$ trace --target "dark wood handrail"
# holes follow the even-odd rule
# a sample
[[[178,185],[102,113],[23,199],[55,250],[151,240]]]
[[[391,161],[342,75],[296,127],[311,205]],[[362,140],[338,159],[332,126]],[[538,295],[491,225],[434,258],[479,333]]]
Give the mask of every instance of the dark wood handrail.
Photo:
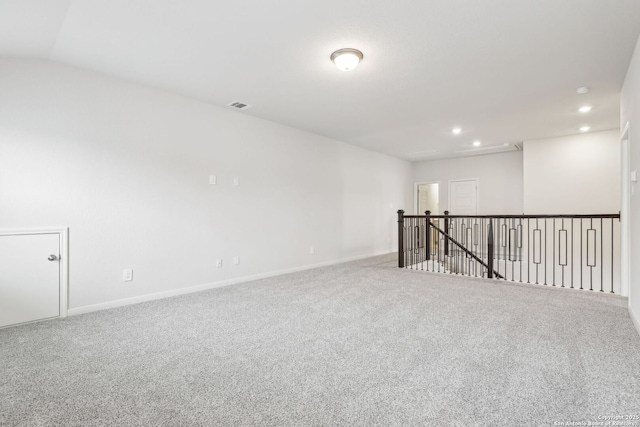
[[[489,270],[491,269],[485,262],[470,251],[438,227],[429,221],[428,221],[427,225],[435,229],[447,239],[464,251],[467,254]],[[495,270],[493,270],[494,276],[501,279],[505,278]]]
[[[471,218],[481,218],[488,219],[492,218],[499,219],[529,219],[542,218],[540,219],[549,218],[574,218],[578,219],[583,218],[620,218],[620,213],[615,214],[593,214],[585,215],[581,214],[579,215],[548,215],[429,215],[428,217],[436,219]],[[404,218],[427,218],[426,215],[404,215]]]

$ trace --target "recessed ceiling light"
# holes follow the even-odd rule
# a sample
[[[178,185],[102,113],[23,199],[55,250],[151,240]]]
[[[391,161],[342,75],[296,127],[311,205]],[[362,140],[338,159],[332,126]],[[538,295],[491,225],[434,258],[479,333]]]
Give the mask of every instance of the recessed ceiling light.
[[[456,134],[460,134],[462,131],[462,129],[458,127],[452,129],[452,133],[458,135]]]
[[[336,51],[332,53],[330,58],[333,61],[337,68],[343,71],[348,71],[352,70],[357,67],[359,63],[363,58],[363,54],[358,50],[350,48],[344,48]]]
[[[477,140],[475,141],[474,141],[472,145],[475,147],[479,147],[481,145],[481,141]]]
[[[589,106],[588,105],[580,107],[578,111],[581,113],[587,113],[591,111],[592,110],[592,106]]]
[[[586,132],[590,130],[590,126],[583,126],[578,129],[582,132]]]
[[[585,86],[581,87],[580,87],[576,89],[577,94],[585,94],[589,92],[589,88]]]

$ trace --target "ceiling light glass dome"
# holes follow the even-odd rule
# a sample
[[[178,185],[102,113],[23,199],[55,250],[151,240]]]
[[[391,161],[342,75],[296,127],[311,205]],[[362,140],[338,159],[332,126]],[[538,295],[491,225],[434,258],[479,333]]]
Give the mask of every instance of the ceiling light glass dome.
[[[357,67],[359,63],[363,58],[363,54],[358,50],[349,48],[345,48],[336,51],[332,53],[331,58],[337,68],[343,71],[348,71],[352,70]]]

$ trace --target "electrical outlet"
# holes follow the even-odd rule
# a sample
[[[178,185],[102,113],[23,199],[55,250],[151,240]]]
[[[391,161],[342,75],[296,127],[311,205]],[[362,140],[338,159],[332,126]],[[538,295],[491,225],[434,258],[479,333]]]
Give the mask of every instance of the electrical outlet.
[[[234,256],[233,263],[234,261],[234,265],[239,265],[239,256]]]
[[[210,175],[209,178],[209,184],[214,185],[218,184],[217,183],[217,177],[214,175]]]
[[[133,269],[124,269],[123,272],[123,281],[125,282],[134,280],[133,279]]]
[[[312,245],[309,249],[309,254],[313,255],[314,253],[315,255],[315,249]]]
[[[239,186],[240,182],[239,184],[239,178],[237,177],[235,177],[233,183],[234,181],[234,186]]]
[[[218,268],[222,268],[223,266],[223,259],[217,259],[216,262],[216,267]]]

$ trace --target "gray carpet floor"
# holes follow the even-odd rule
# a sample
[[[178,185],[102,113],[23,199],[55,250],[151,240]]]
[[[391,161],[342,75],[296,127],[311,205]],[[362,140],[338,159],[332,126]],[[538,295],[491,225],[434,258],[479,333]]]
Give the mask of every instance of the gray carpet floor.
[[[382,256],[151,302],[62,319],[0,330],[0,425],[5,426],[370,426],[374,425],[483,426],[551,426],[559,423],[603,421],[602,417],[640,415],[640,337],[634,329],[622,297],[571,290],[447,276],[394,268],[394,256]]]

